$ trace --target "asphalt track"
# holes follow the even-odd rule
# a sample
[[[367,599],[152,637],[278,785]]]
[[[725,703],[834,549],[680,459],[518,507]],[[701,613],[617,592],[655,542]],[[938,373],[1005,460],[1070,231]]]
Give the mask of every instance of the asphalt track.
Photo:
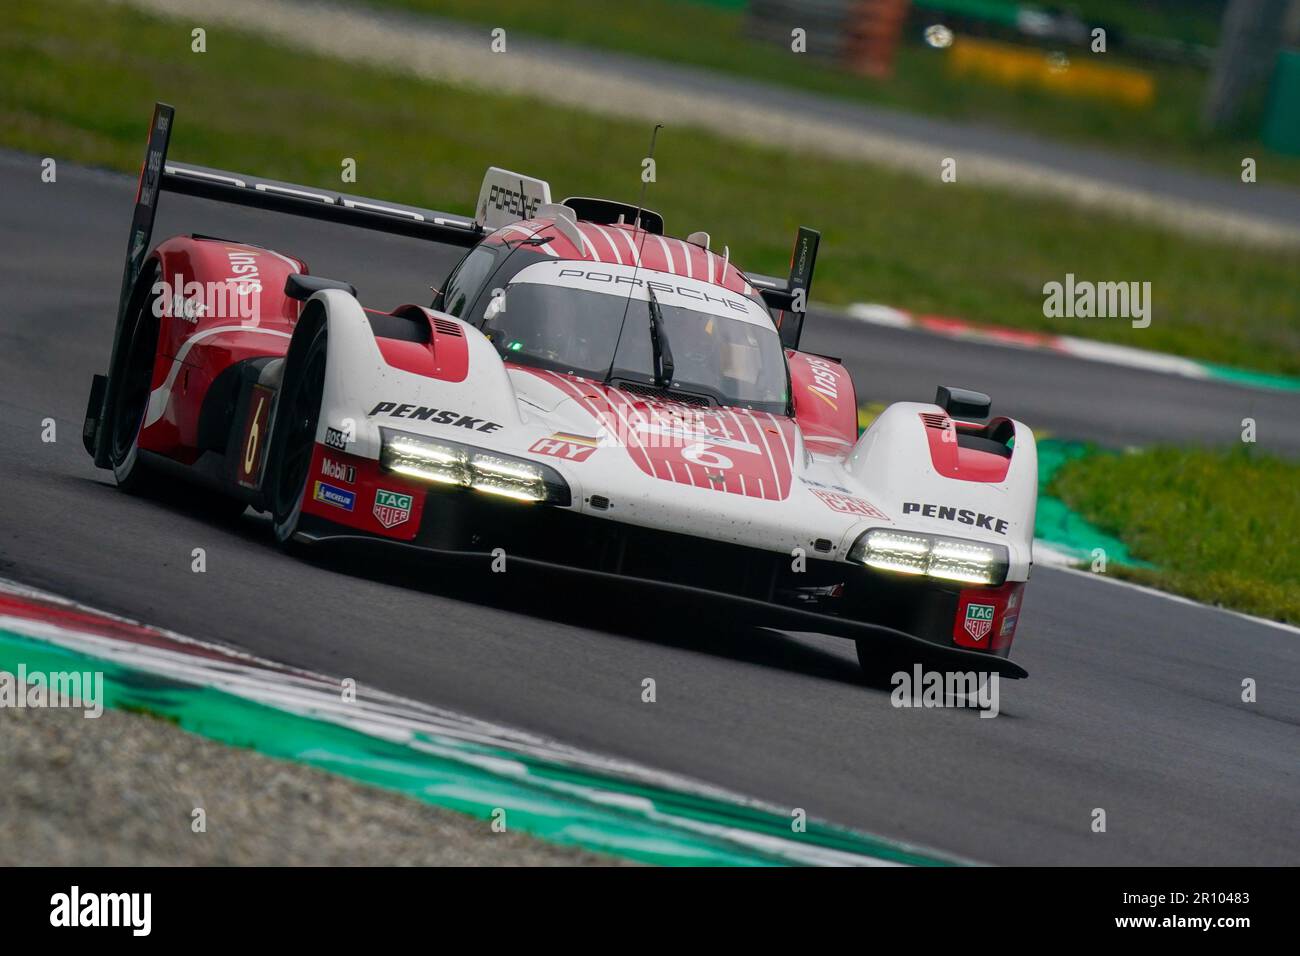
[[[1031,679],[1002,684],[1002,715],[990,721],[969,710],[895,710],[886,692],[860,686],[851,645],[831,638],[732,629],[717,615],[628,595],[618,616],[593,594],[508,573],[485,585],[435,567],[349,566],[287,558],[272,547],[265,522],[250,514],[231,526],[202,518],[184,505],[149,502],[120,494],[82,451],[79,434],[89,378],[106,364],[133,185],[127,178],[61,166],[57,184],[41,184],[37,158],[0,155],[0,286],[5,302],[0,341],[0,574],[156,624],[642,763],[697,777],[827,819],[991,863],[1294,864],[1300,849],[1300,635],[1049,567],[1034,571],[1015,654]],[[1293,399],[1034,353],[954,343],[812,317],[807,345],[846,356],[866,399],[913,398],[956,370],[971,386],[989,385],[1001,410],[1066,433],[1142,442],[1155,435],[1211,442],[1225,440],[1207,414],[1220,401],[1252,402],[1258,416],[1279,415]],[[261,241],[308,257],[315,273],[349,279],[377,306],[425,300],[449,261],[422,244],[166,197],[156,237],[189,230]],[[1258,681],[1258,703],[1240,701],[1242,679]],[[1124,394],[1149,404],[1140,412],[1117,414]],[[657,703],[640,702],[644,677],[657,680]],[[190,570],[194,547],[206,548],[207,573]],[[1091,832],[1094,807],[1107,811],[1107,832]],[[45,417],[57,420],[57,442],[40,440]]]

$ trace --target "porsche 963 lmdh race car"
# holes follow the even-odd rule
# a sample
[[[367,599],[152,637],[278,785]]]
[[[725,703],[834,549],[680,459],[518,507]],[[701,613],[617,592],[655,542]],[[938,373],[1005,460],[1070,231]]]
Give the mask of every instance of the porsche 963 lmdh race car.
[[[141,173],[109,369],[93,380],[84,432],[85,446],[125,490],[183,477],[214,498],[266,512],[282,544],[382,542],[425,552],[434,560],[492,555],[570,569],[596,590],[614,579],[634,579],[693,598],[722,599],[753,624],[855,638],[862,667],[872,673],[914,661],[1023,678],[1009,656],[1030,566],[1037,483],[1036,442],[1025,424],[990,414],[989,398],[961,388],[939,387],[936,401],[893,403],[860,435],[853,381],[838,360],[798,350],[819,235],[801,228],[787,280],[743,273],[701,233],[671,239],[659,214],[622,202],[580,197],[553,203],[547,182],[494,168],[486,172],[473,219],[172,162],[166,156],[174,110],[158,104]],[[198,235],[176,236],[150,249],[155,210],[167,191],[450,244],[467,250],[430,305],[408,304],[386,311],[363,306],[349,282],[310,275],[307,263],[286,251]]]

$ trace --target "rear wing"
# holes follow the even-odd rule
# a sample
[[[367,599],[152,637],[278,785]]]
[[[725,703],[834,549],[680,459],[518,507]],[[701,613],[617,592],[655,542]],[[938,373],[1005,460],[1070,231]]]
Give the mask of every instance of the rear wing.
[[[467,248],[477,245],[486,233],[481,222],[457,215],[170,161],[166,158],[176,110],[168,104],[155,103],[145,157],[139,177],[123,275],[108,376],[95,376],[82,439],[100,467],[110,467],[106,436],[108,430],[100,427],[106,410],[115,406],[120,378],[117,372],[123,359],[121,337],[133,291],[149,251],[159,198],[163,191],[357,227]]]
[[[798,231],[792,253],[790,275],[787,280],[749,273],[746,278],[760,293],[766,305],[777,313],[774,317],[784,348],[797,350],[810,295],[820,234],[817,230],[801,226]]]
[[[160,185],[162,191],[342,224],[469,248],[477,244],[485,233],[473,220],[447,213],[217,170],[188,164],[165,161]]]

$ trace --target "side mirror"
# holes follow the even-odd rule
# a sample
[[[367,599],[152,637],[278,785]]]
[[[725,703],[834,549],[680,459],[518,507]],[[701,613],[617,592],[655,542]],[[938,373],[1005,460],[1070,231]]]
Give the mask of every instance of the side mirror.
[[[989,417],[991,408],[991,398],[986,394],[963,388],[939,385],[934,403],[946,410],[952,418],[970,421],[984,421]]]
[[[345,291],[354,297],[358,294],[356,288],[349,283],[317,276],[296,273],[292,273],[286,277],[284,292],[291,298],[301,301],[307,300],[316,292],[326,289],[337,289]]]

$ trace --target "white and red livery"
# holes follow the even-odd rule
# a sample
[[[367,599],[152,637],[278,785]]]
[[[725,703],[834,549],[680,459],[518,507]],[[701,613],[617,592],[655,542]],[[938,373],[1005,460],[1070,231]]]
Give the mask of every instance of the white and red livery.
[[[602,579],[620,577],[732,602],[747,621],[856,638],[863,667],[877,672],[917,659],[1020,678],[1026,672],[1008,658],[1032,557],[1038,467],[1033,434],[1017,420],[989,417],[987,396],[941,387],[936,401],[892,404],[860,435],[853,381],[838,360],[797,350],[818,236],[801,228],[788,281],[744,274],[700,232],[684,240],[665,235],[659,215],[627,204],[581,197],[553,203],[546,182],[495,168],[486,175],[473,219],[169,162],[165,157],[173,111],[159,104],[141,177],[110,371],[94,380],[85,429],[86,448],[130,491],[163,474],[192,479],[218,499],[268,512],[282,544],[391,542],[446,558],[546,563]],[[154,211],[162,191],[173,191],[449,243],[468,249],[431,304],[368,310],[347,282],[312,276],[301,258],[248,244],[196,236],[174,237],[149,250]]]

